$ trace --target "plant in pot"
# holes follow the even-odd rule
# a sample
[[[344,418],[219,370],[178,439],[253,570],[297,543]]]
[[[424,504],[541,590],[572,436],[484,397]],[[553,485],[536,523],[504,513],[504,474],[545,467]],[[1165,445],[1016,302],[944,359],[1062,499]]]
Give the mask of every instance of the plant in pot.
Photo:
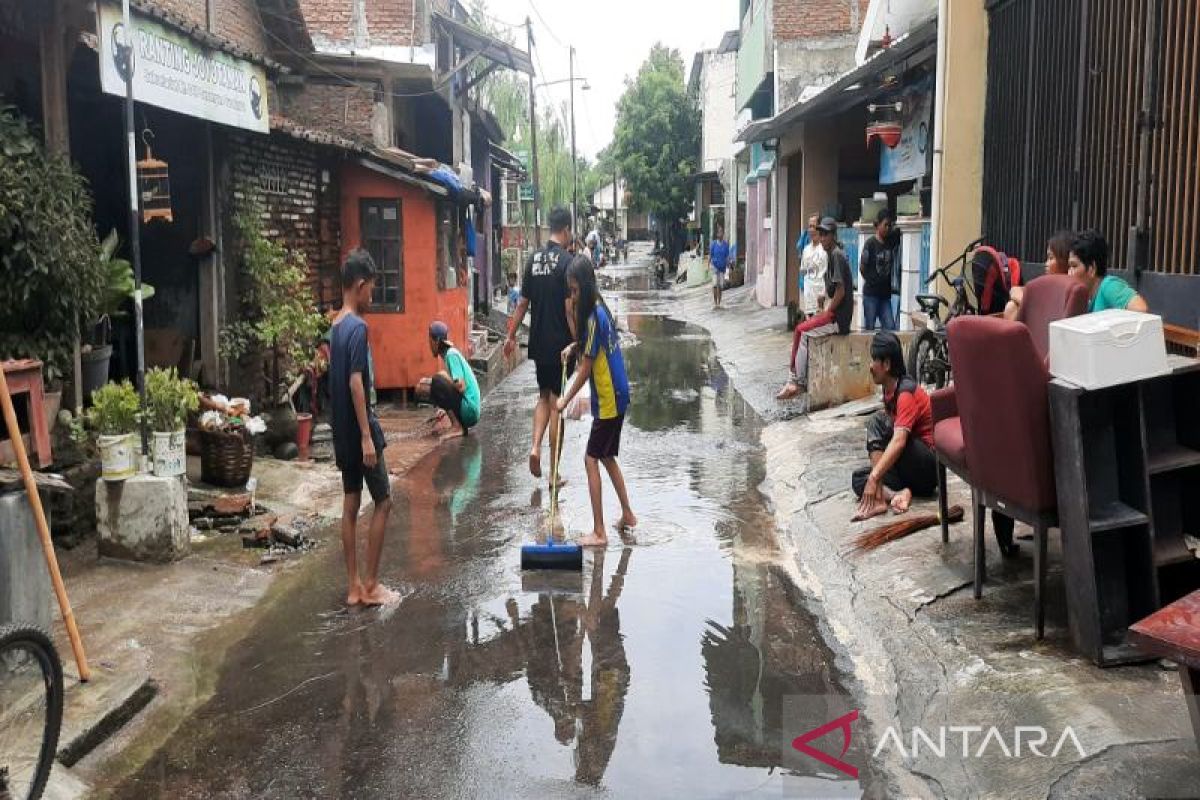
[[[114,228],[100,244],[97,255],[97,265],[103,280],[103,286],[96,320],[92,327],[90,341],[83,346],[82,361],[84,395],[88,396],[107,381],[112,351],[112,322],[127,316],[126,304],[135,297],[135,278],[131,264],[128,260],[115,257],[121,241]],[[154,296],[154,286],[142,283],[143,302]]]
[[[175,368],[166,369],[154,368],[147,372],[145,378],[148,420],[153,432],[151,447],[153,474],[164,477],[173,477],[186,473],[186,460],[185,427],[188,415],[199,408],[199,391],[195,383],[179,376]]]
[[[137,432],[140,416],[140,399],[130,381],[126,380],[119,383],[106,384],[92,394],[92,407],[87,416],[88,427],[96,433],[102,464],[102,477],[109,481],[123,481],[136,473]]]

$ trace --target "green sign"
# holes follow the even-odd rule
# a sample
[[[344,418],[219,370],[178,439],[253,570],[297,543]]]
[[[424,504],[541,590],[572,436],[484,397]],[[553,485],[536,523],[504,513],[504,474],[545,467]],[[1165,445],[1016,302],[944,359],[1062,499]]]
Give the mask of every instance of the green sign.
[[[530,179],[526,182],[519,185],[519,201],[535,201],[534,190],[532,182],[532,172],[530,166],[531,162],[530,151],[526,150],[514,150],[513,153],[522,164],[525,174]]]

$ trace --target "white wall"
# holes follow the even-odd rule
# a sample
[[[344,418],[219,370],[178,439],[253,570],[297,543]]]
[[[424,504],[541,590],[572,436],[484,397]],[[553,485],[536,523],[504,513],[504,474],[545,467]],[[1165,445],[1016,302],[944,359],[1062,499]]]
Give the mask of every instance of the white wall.
[[[736,52],[718,53],[710,51],[704,55],[704,66],[701,79],[700,96],[702,100],[702,158],[701,171],[712,171],[720,169],[725,162],[733,157],[733,141],[735,132]]]

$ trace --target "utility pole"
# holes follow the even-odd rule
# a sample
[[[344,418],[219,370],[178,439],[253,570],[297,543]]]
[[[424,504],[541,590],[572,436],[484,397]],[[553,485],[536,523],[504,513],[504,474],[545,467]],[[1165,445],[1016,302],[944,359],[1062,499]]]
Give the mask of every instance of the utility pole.
[[[570,103],[571,125],[571,154],[572,160],[573,182],[572,225],[573,232],[578,232],[578,226],[576,217],[579,204],[578,189],[578,161],[576,153],[576,135],[574,98],[575,94],[574,61],[575,48],[571,45],[570,50]]]
[[[136,382],[142,410],[146,409],[145,382],[144,331],[142,293],[142,271],[140,243],[139,195],[137,181],[137,159],[134,126],[135,117],[134,108],[133,76],[137,67],[135,43],[135,32],[131,22],[130,0],[123,0],[122,9],[125,44],[129,52],[124,118],[127,144],[127,168],[129,183],[129,231],[131,255],[135,283],[134,296],[137,365]],[[149,454],[146,416],[143,412],[140,425],[143,457]]]
[[[534,239],[536,247],[540,249],[541,245],[540,210],[540,197],[538,163],[537,130],[535,76],[531,74],[529,80],[530,109],[531,158],[532,174]],[[534,41],[532,31],[531,18],[527,16],[526,23],[528,42],[528,53],[532,62]]]

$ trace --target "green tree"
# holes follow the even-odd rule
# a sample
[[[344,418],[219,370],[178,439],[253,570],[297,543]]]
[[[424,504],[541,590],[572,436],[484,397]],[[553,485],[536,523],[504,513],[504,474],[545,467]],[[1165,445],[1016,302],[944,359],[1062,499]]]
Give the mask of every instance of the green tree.
[[[626,81],[626,89],[619,101],[612,156],[638,207],[665,219],[674,220],[686,215],[692,204],[692,182],[700,140],[700,120],[697,108],[687,95],[683,62],[678,51],[656,43],[634,79]]]

